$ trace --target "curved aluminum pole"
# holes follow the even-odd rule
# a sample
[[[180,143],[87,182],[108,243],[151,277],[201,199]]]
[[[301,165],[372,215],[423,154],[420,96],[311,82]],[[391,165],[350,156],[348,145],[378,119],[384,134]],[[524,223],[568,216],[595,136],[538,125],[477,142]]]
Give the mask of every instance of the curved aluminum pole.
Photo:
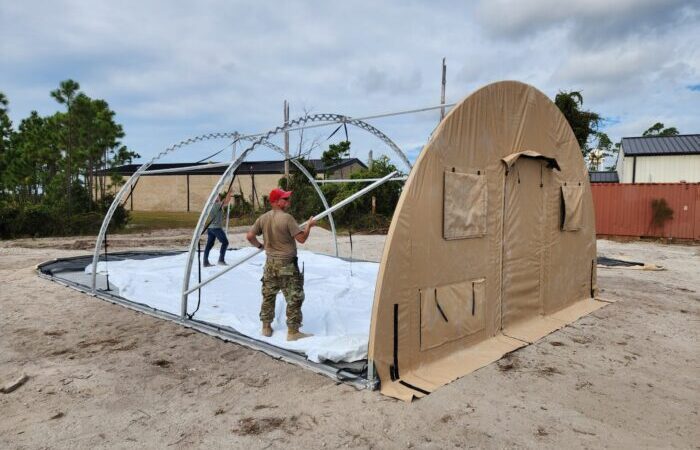
[[[319,220],[325,217],[365,194],[390,180],[396,175],[397,171],[394,171],[383,178],[379,179],[370,185],[355,193],[336,204],[330,208],[314,216],[314,219]],[[230,263],[225,269],[221,270],[214,275],[200,282],[196,285],[184,291],[182,295],[187,295],[195,291],[200,289],[207,284],[222,276],[226,273],[243,263],[251,259],[264,250],[256,249],[239,259]],[[299,227],[302,231],[308,222],[302,223]]]
[[[329,209],[330,207],[325,196],[321,190],[317,182],[313,177],[303,165],[303,164],[296,159],[291,159],[291,161],[309,180],[319,196],[321,200],[325,210]],[[329,223],[330,225],[333,237],[335,250],[335,256],[338,257],[339,255],[339,249],[334,220],[332,214],[328,214]]]
[[[410,171],[412,166],[405,154],[388,136],[370,124],[360,119],[354,119],[350,117],[338,114],[321,113],[303,117],[295,120],[293,126],[291,121],[287,127],[283,127],[271,134],[276,134],[290,128],[294,127],[299,124],[304,124],[308,122],[316,122],[323,121],[349,124],[362,129],[368,132],[383,141],[404,163]],[[268,132],[267,137],[271,136]]]
[[[133,186],[141,174],[151,163],[151,161],[141,166],[129,179],[118,192],[108,210],[102,223],[98,236],[96,240],[92,263],[91,286],[93,294],[96,291],[97,264],[99,259],[99,253],[111,219],[125,192]]]
[[[133,187],[138,179],[146,170],[149,166],[162,157],[173,151],[196,142],[212,139],[231,138],[237,139],[241,135],[237,132],[231,133],[211,133],[190,138],[182,141],[172,146],[161,152],[149,161],[140,166],[137,170],[122,187],[118,192],[108,210],[102,223],[95,245],[92,264],[91,284],[92,292],[96,291],[97,264],[99,259],[99,255],[105,235],[112,217],[128,188]]]
[[[263,139],[264,138],[260,138],[241,154],[237,160],[231,162],[212,190],[201,213],[194,231],[188,252],[187,261],[184,275],[181,302],[181,318],[185,320],[187,312],[187,296],[186,291],[188,291],[195,250],[207,218],[210,213],[215,200],[224,184],[229,178],[234,176],[235,172],[246,157]]]
[[[239,158],[231,163],[222,175],[217,183],[212,190],[199,219],[190,244],[184,276],[181,300],[181,318],[185,321],[187,312],[187,304],[189,284],[191,273],[195,249],[206,220],[211,210],[214,200],[220,191],[224,183],[229,177],[234,176],[235,172],[251,151],[257,146],[264,142],[267,142],[270,137],[292,127],[311,121],[340,121],[343,123],[347,121],[347,117],[333,114],[318,114],[320,115],[309,116],[298,118],[258,136],[256,140],[241,154]],[[398,147],[396,148],[406,164],[410,167],[410,164]],[[366,130],[376,130],[371,125],[367,124]]]

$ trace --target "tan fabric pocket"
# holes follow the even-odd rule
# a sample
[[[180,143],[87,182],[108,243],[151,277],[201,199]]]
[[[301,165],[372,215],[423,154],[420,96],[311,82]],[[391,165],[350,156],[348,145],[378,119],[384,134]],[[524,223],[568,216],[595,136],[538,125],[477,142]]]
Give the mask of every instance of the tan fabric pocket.
[[[583,186],[569,186],[565,185],[561,187],[562,197],[562,222],[561,229],[564,231],[576,231],[581,228],[582,214],[582,208]]]
[[[485,236],[486,230],[487,188],[485,175],[478,175],[445,171],[444,176],[443,232],[443,237],[447,240],[460,239]]]
[[[421,351],[437,347],[447,342],[453,341],[473,334],[482,330],[484,325],[485,279],[478,279],[432,288],[426,288],[419,291],[420,298],[421,322]]]

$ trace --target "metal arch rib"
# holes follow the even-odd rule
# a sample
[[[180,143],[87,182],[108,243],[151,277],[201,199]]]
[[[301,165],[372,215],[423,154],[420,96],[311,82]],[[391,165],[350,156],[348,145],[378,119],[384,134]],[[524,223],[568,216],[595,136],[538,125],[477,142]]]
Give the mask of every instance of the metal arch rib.
[[[235,174],[235,172],[251,151],[256,147],[268,139],[273,133],[268,133],[255,140],[236,160],[231,162],[222,175],[217,183],[213,188],[198,219],[188,251],[187,260],[183,280],[181,300],[181,312],[180,317],[185,321],[187,317],[187,308],[188,290],[195,250],[198,241],[203,230],[206,219],[209,215],[215,199],[226,181]]]
[[[313,186],[323,204],[325,209],[329,209],[330,207],[325,196],[319,186],[315,179],[297,158],[289,159],[307,178]],[[335,251],[335,256],[338,257],[339,253],[338,243],[335,224],[332,214],[329,214],[328,218],[333,238]],[[263,145],[279,153],[283,156],[285,155],[285,150],[271,142],[266,140],[259,145]],[[254,141],[255,138],[243,136],[238,139],[242,140]]]
[[[144,164],[131,176],[118,192],[109,208],[101,226],[96,242],[93,256],[92,271],[92,289],[95,293],[96,285],[97,266],[101,246],[109,224],[114,213],[128,189],[134,186],[136,182],[149,166],[165,155],[180,148],[194,143],[211,139],[226,138],[240,139],[245,137],[236,132],[230,133],[209,133],[184,140],[166,149]],[[266,141],[272,136],[292,127],[309,122],[325,121],[339,123],[348,123],[369,132],[380,139],[391,148],[410,170],[412,166],[403,152],[391,139],[382,132],[364,121],[337,114],[327,114],[323,113],[304,117],[291,121],[285,126],[278,127],[260,136],[248,150]],[[317,192],[320,190],[314,181]],[[337,239],[336,241],[336,253],[337,251]]]
[[[265,133],[258,136],[247,149],[242,152],[238,159],[232,161],[213,188],[201,213],[189,247],[186,266],[183,281],[181,301],[181,318],[185,321],[187,314],[187,309],[188,291],[195,249],[206,220],[210,212],[215,199],[226,181],[235,174],[235,172],[250,152],[251,152],[258,146],[268,141],[270,137],[292,127],[311,121],[346,121],[347,119],[343,116],[332,114],[317,114],[319,115],[301,117],[288,122],[286,125],[279,126]]]
[[[320,122],[325,121],[330,122],[350,124],[366,131],[378,138],[394,151],[407,167],[410,171],[412,166],[405,154],[388,136],[370,124],[360,119],[353,119],[350,117],[338,114],[326,113],[321,113],[296,119],[293,124],[291,121],[286,127],[278,127],[275,132],[271,134],[268,131],[267,137],[280,132],[297,125],[309,122]]]
[[[230,138],[237,139],[241,136],[237,131],[230,133],[209,133],[184,140],[162,151],[149,161],[140,166],[137,170],[127,181],[118,192],[110,206],[103,220],[95,245],[92,264],[91,287],[93,294],[96,290],[97,262],[98,264],[100,250],[110,222],[117,207],[128,190],[133,187],[141,175],[156,161],[167,154],[185,146],[198,142],[214,139]]]
[[[410,171],[412,168],[412,166],[408,159],[402,150],[386,135],[382,132],[371,125],[363,121],[357,120],[350,120],[349,124],[350,123],[369,132],[381,140],[393,150],[398,155]]]

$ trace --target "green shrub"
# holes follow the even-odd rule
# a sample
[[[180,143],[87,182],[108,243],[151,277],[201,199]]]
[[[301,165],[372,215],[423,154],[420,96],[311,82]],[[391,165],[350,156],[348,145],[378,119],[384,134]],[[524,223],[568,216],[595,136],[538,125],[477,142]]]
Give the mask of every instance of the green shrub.
[[[63,208],[52,208],[45,204],[26,204],[21,206],[17,204],[8,202],[0,203],[0,238],[7,239],[22,237],[41,237],[67,235],[97,235],[107,210],[112,200],[107,198],[92,205],[92,211],[79,212],[68,216]],[[120,205],[116,209],[110,224],[110,231],[119,230],[126,225],[129,219],[128,212]]]

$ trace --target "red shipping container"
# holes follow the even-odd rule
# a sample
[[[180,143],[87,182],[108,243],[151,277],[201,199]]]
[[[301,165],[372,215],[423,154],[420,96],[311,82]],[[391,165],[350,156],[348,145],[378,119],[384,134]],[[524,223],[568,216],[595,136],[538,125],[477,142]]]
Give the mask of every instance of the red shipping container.
[[[646,237],[657,237],[700,240],[700,183],[657,183],[639,184],[591,183],[596,219],[596,231],[598,235],[608,235]],[[662,226],[654,226],[653,221],[652,200],[663,198],[673,212],[672,218],[664,222]]]

